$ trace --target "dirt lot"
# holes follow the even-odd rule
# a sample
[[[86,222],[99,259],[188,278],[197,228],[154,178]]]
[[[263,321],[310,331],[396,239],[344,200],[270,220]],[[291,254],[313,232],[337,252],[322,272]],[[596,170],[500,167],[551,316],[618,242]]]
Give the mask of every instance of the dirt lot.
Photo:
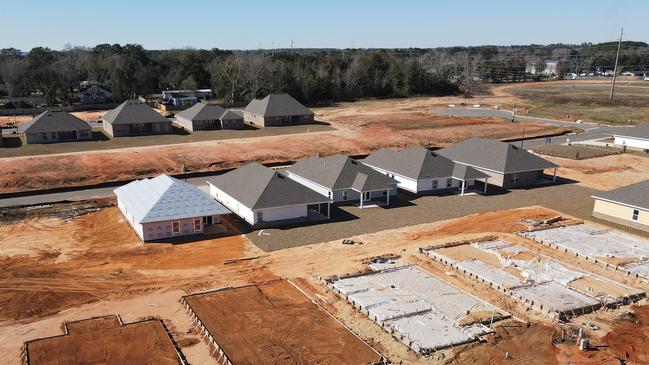
[[[80,364],[100,363],[114,364],[140,364],[144,363],[167,364],[181,364],[180,359],[162,325],[159,319],[127,324],[120,326],[115,322],[116,316],[111,316],[113,320],[105,317],[77,322],[67,335],[40,339],[28,343],[28,354],[31,365]]]
[[[337,130],[289,135],[196,142],[163,146],[131,148],[41,156],[0,158],[0,193],[57,187],[86,185],[155,175],[161,173],[174,173],[202,171],[214,171],[230,167],[236,167],[248,161],[269,162],[292,161],[305,156],[318,154],[327,155],[336,153],[365,154],[382,147],[403,147],[413,145],[442,146],[473,136],[483,136],[499,139],[509,139],[521,136],[524,127],[526,136],[536,136],[559,133],[568,129],[533,123],[507,123],[498,119],[477,120],[466,118],[451,118],[429,115],[425,112],[439,103],[441,98],[415,98],[406,99],[370,101],[355,103],[345,103],[332,107],[315,109],[316,119],[331,123]]]
[[[253,286],[242,287],[186,297],[187,302],[231,361],[236,364],[311,364],[322,363],[360,365],[381,361],[381,356],[371,348],[357,338],[338,322],[315,305],[303,294],[287,281],[281,280]]]
[[[543,156],[549,156],[562,158],[576,160],[581,160],[605,156],[618,154],[619,152],[611,150],[572,145],[549,144],[531,148],[532,151]]]
[[[583,186],[605,191],[617,188],[649,179],[649,158],[630,154],[618,154],[584,160],[575,160],[552,157],[548,157],[547,159],[561,165],[557,172],[558,176],[576,181]]]
[[[516,305],[506,296],[462,277],[446,275],[447,268],[435,264],[416,251],[418,247],[502,234],[514,243],[524,239],[510,234],[526,227],[521,219],[546,219],[556,216],[558,212],[539,207],[524,208],[493,212],[350,237],[363,245],[343,245],[336,241],[264,253],[243,237],[237,235],[178,245],[166,244],[142,245],[115,208],[111,207],[74,218],[61,218],[49,216],[32,216],[0,225],[0,235],[3,239],[0,266],[0,353],[15,354],[8,363],[17,363],[21,341],[60,334],[62,322],[119,312],[126,323],[151,315],[159,316],[169,322],[170,328],[191,363],[215,363],[209,359],[210,351],[192,328],[191,321],[178,302],[181,295],[215,288],[263,282],[279,277],[296,278],[293,282],[393,362],[428,364],[462,363],[463,359],[481,356],[496,364],[510,348],[514,358],[539,359],[536,363],[551,364],[565,350],[552,346],[552,328],[546,330],[547,320]],[[532,330],[518,329],[514,337],[505,334],[493,339],[494,346],[474,344],[457,353],[453,349],[426,357],[419,357],[341,299],[337,298],[316,278],[355,273],[366,269],[364,262],[379,255],[400,255],[404,261],[418,264],[430,272],[532,323]],[[602,340],[612,349],[632,349],[637,359],[647,356],[647,350],[634,341],[619,336]],[[257,259],[225,264],[224,259],[261,256]],[[647,326],[630,327],[636,336],[647,335]],[[589,268],[589,263],[572,258],[571,264]],[[610,327],[626,322],[611,318]],[[611,313],[618,315],[630,309],[626,307]],[[560,254],[554,250],[547,252],[538,249],[549,256]],[[609,332],[602,330],[597,338],[603,338]]]

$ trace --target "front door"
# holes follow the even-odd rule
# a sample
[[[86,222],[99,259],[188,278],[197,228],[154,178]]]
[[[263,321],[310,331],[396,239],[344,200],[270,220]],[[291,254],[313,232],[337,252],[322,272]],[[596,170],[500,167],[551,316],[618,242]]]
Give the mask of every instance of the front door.
[[[369,192],[365,192],[364,195],[364,200],[370,200],[371,196],[371,193]]]

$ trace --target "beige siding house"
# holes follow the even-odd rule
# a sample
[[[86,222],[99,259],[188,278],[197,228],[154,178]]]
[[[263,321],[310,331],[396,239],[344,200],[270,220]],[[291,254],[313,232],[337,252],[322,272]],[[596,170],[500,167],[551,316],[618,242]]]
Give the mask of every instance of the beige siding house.
[[[229,110],[227,110],[216,104],[209,104],[200,102],[181,112],[176,115],[176,123],[185,129],[190,131],[203,130],[228,129],[243,129],[244,125],[242,114]]]
[[[21,126],[21,130],[24,134],[26,144],[37,144],[61,142],[78,141],[88,140],[92,139],[92,129],[89,124],[73,115],[64,111],[50,111],[48,110],[35,117],[28,123]]]
[[[291,96],[287,94],[271,94],[262,99],[253,99],[246,107],[243,113],[245,122],[254,125],[265,127],[293,125],[296,124],[310,123],[314,121],[314,113],[296,100]]]
[[[556,181],[556,172],[558,165],[533,154],[509,143],[480,138],[472,138],[434,152],[451,160],[456,163],[468,166],[488,175],[488,182],[493,185],[508,189],[513,188],[526,187],[545,182],[548,178]],[[552,170],[552,176],[545,177],[544,169]]]
[[[594,217],[646,231],[649,231],[649,180],[634,184],[610,191],[598,194],[593,196],[595,202],[593,212]]]
[[[165,134],[173,132],[172,122],[141,101],[137,100],[127,100],[114,109],[110,110],[103,115],[102,122],[102,126],[105,132],[111,137],[132,136],[158,134]]]

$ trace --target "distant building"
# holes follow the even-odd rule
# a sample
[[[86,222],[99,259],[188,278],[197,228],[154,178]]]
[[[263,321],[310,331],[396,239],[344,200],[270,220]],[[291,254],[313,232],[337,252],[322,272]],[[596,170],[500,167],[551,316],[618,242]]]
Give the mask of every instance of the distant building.
[[[244,121],[248,123],[264,127],[281,126],[314,122],[314,113],[296,100],[288,94],[271,94],[262,99],[254,99],[248,104],[244,110]]]
[[[242,129],[244,126],[243,115],[233,111],[227,110],[216,104],[208,104],[200,102],[181,112],[176,115],[176,122],[184,128],[191,131],[202,130],[225,129]]]
[[[545,66],[543,70],[537,70],[537,64],[533,62],[528,63],[526,67],[526,72],[530,74],[537,75],[553,76],[557,75],[557,71],[558,61],[554,60],[544,60]]]
[[[88,140],[92,139],[92,128],[88,123],[67,112],[61,111],[52,111],[48,110],[36,116],[29,122],[19,126],[19,130],[24,133],[26,144],[36,144],[60,142],[77,141]]]
[[[132,136],[171,133],[173,130],[171,121],[160,114],[146,104],[138,100],[127,100],[114,109],[110,110],[103,115],[102,120],[102,126],[105,132],[111,137]]]
[[[208,232],[209,228],[219,223],[221,215],[231,213],[227,209],[196,187],[190,184],[166,175],[161,175],[154,178],[135,181],[114,190],[117,200],[118,207],[126,219],[140,238],[144,241],[158,240],[173,237],[202,234]],[[225,229],[220,227],[219,232]]]
[[[498,141],[480,138],[472,138],[434,152],[457,163],[471,167],[489,176],[489,183],[504,188],[510,188],[523,187],[537,184],[545,180],[544,169],[554,169],[553,181],[556,177],[556,170],[559,166],[512,144]]]
[[[640,150],[649,152],[649,123],[643,123],[634,127],[624,128],[617,128],[612,134],[614,138],[614,144],[621,147]]]
[[[110,92],[98,85],[93,85],[79,92],[80,104],[99,104],[108,103],[111,101],[112,95]]]
[[[638,229],[649,231],[649,180],[609,191],[596,194],[592,196],[595,201],[593,212],[594,217],[606,220]]]
[[[46,106],[47,105],[44,98],[39,96],[28,96],[26,97],[6,97],[1,107],[4,109],[34,108]]]
[[[166,90],[162,92],[163,100],[167,103],[177,107],[188,106],[194,105],[200,100],[210,99],[214,96],[211,89],[200,89],[198,90]]]

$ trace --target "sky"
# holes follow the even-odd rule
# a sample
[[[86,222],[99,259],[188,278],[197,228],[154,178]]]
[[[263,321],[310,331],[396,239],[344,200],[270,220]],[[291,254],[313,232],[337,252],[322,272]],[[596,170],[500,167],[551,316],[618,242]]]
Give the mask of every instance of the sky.
[[[299,0],[229,0],[174,0],[108,0],[104,1],[56,0],[0,0],[0,48],[12,47],[24,50],[39,46],[61,49],[66,45],[91,47],[103,43],[136,43],[150,49],[186,48],[254,49],[287,48],[293,43],[295,48],[420,48],[475,45],[494,45],[602,42],[615,40],[619,36],[620,28],[625,27],[625,40],[649,42],[649,0],[547,0],[543,1],[505,0],[465,0],[461,1],[439,0],[323,0],[317,1]]]

